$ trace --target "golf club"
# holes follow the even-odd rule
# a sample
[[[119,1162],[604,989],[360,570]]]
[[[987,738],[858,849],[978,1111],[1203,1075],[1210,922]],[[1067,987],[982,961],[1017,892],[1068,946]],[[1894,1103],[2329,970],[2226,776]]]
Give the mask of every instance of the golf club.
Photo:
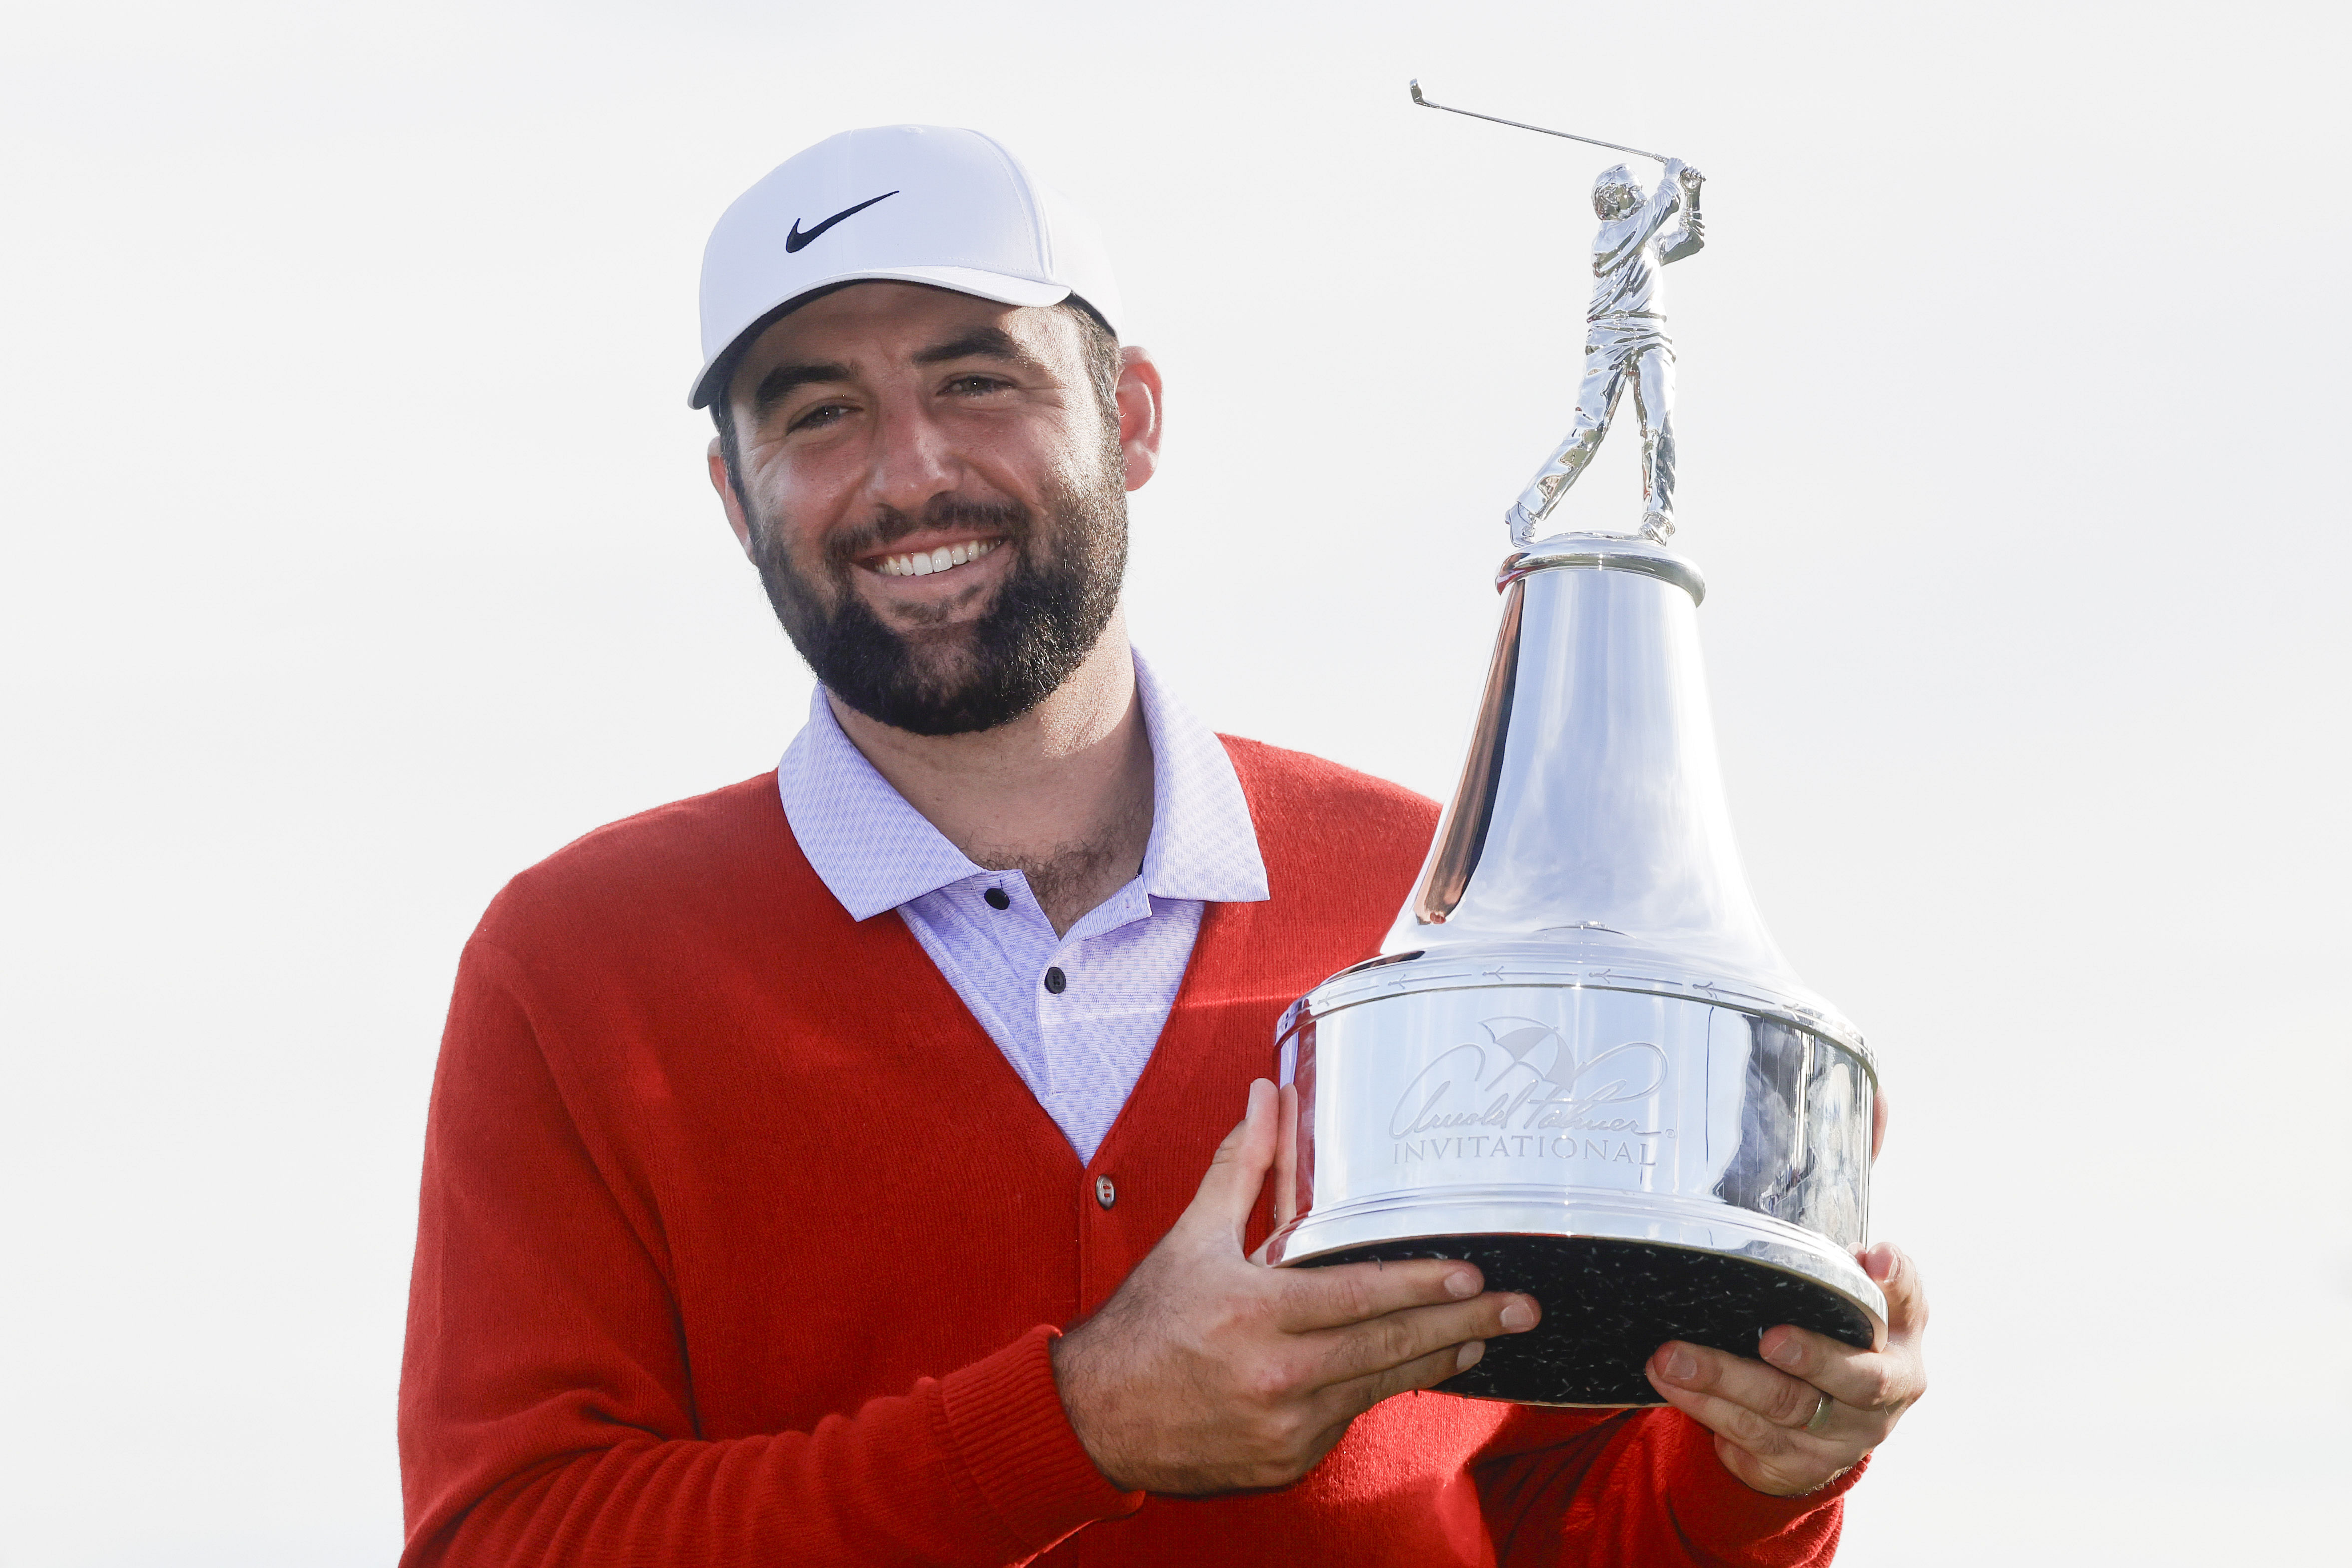
[[[1421,106],[1444,110],[1612,150],[1644,157],[1663,162],[1667,161],[1664,155],[1584,136],[1550,130],[1497,117],[1435,103],[1423,96],[1418,81],[1415,78],[1409,85],[1412,100]]]

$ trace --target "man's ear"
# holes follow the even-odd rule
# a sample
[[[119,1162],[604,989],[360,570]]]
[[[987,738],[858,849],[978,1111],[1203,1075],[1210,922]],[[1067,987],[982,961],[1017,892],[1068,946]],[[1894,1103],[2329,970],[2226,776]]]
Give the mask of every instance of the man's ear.
[[[736,493],[724,457],[721,441],[715,434],[709,446],[707,459],[710,480],[721,501],[731,529],[746,557],[756,561],[748,517],[740,497]]]
[[[1126,464],[1125,488],[1131,492],[1140,488],[1156,472],[1163,432],[1163,385],[1158,368],[1146,349],[1128,345],[1120,350],[1122,362],[1116,394],[1121,450]]]

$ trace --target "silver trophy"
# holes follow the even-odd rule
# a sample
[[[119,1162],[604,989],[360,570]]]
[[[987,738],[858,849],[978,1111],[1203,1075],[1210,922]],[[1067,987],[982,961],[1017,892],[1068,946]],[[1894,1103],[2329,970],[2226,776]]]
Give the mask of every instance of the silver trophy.
[[[1659,1404],[1642,1366],[1670,1338],[1753,1355],[1766,1329],[1789,1322],[1864,1346],[1883,1340],[1885,1301],[1853,1256],[1865,1240],[1875,1065],[1855,1028],[1791,972],[1757,913],[1733,841],[1709,712],[1695,613],[1706,589],[1696,567],[1661,543],[1671,526],[1670,351],[1656,308],[1654,268],[1699,244],[1696,176],[1663,158],[1668,175],[1645,197],[1620,168],[1603,176],[1584,384],[1572,433],[1507,514],[1517,549],[1503,562],[1501,626],[1462,778],[1415,889],[1378,957],[1332,977],[1293,1004],[1277,1029],[1281,1079],[1297,1092],[1266,1257],[1283,1266],[1439,1257],[1476,1262],[1492,1288],[1532,1292],[1545,1313],[1536,1332],[1498,1340],[1449,1390],[1530,1404],[1615,1406]],[[1638,532],[1535,535],[1604,434],[1620,391],[1632,386],[1641,402],[1646,496]]]

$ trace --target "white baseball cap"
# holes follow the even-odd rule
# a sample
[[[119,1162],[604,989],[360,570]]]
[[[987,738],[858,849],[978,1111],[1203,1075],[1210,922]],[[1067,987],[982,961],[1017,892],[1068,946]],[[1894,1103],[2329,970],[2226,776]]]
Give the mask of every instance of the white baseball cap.
[[[814,145],[777,167],[737,199],[719,219],[706,247],[699,287],[703,365],[689,392],[690,407],[704,408],[720,393],[719,371],[740,339],[816,292],[851,280],[892,279],[930,284],[1007,304],[1046,307],[1076,295],[1116,330],[1123,308],[1104,246],[1092,220],[1064,195],[1033,177],[1012,153],[990,137],[968,130],[899,124],[845,131]]]

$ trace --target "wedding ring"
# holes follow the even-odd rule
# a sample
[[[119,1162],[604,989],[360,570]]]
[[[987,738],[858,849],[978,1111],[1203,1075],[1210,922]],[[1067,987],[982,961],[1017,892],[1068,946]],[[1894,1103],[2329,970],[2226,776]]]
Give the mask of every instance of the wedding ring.
[[[1825,1392],[1819,1394],[1816,1408],[1803,1427],[1807,1432],[1818,1434],[1824,1430],[1831,1414],[1835,1406],[1835,1400]]]

